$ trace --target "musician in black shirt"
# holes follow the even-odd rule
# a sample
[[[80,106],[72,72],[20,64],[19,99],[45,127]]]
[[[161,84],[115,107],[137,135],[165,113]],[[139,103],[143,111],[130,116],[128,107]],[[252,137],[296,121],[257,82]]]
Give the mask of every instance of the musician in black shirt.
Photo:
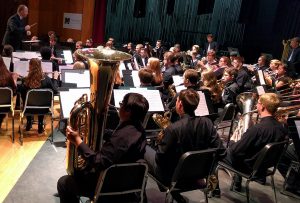
[[[149,107],[148,101],[141,95],[136,93],[129,93],[125,95],[123,100],[120,104],[119,117],[120,115],[120,123],[110,138],[103,145],[100,151],[95,152],[84,143],[78,133],[69,126],[67,128],[67,138],[76,146],[79,153],[87,163],[87,168],[94,169],[87,171],[86,169],[74,176],[68,175],[62,177],[58,180],[57,187],[61,203],[78,203],[80,195],[92,198],[94,193],[100,172],[112,165],[118,163],[131,163],[143,158],[145,152],[146,140],[145,132],[142,123]],[[120,200],[110,201],[113,202],[121,202]]]

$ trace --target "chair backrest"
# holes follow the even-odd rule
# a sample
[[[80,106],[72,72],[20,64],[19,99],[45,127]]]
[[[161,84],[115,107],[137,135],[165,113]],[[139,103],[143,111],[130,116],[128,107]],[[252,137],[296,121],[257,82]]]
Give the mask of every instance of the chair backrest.
[[[226,104],[223,110],[221,116],[220,114],[219,122],[231,120],[233,120],[235,116],[236,108],[234,104],[233,103],[230,103]]]
[[[277,166],[282,155],[287,147],[288,143],[288,141],[284,140],[286,141],[279,142],[275,142],[267,144],[258,154],[258,155],[253,167],[252,177],[256,177],[257,174],[262,174],[268,169],[273,167],[273,170],[271,174],[270,175],[275,173]]]
[[[27,93],[24,107],[23,112],[34,110],[45,110],[45,113],[49,111],[52,111],[53,105],[53,91],[50,89],[32,89],[27,92]]]
[[[12,108],[13,110],[13,92],[11,88],[7,87],[0,87],[0,113],[5,113],[11,111]]]
[[[216,149],[205,149],[207,150],[194,151],[190,151],[183,154],[179,160],[179,161],[173,175],[172,179],[172,183],[176,182],[179,183],[183,181],[196,180],[206,178],[210,175],[213,169],[212,169],[215,162],[216,153]]]
[[[130,163],[126,164],[117,164],[113,165],[104,171],[100,176],[97,187],[95,192],[94,201],[96,203],[100,196],[116,195],[121,195],[133,193],[140,192],[141,196],[141,200],[144,191],[147,179],[148,168],[145,163]]]

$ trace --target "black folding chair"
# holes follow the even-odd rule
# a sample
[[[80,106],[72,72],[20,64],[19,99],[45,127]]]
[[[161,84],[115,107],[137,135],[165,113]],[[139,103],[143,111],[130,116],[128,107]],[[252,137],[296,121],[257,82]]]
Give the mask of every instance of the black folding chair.
[[[50,140],[52,144],[53,142],[53,119],[54,121],[53,114],[53,91],[50,89],[32,89],[27,92],[25,103],[20,113],[20,123],[19,127],[20,135],[20,142],[22,146],[23,144],[23,120],[25,116],[44,115],[50,115],[51,117],[51,138]]]
[[[158,185],[167,190],[165,202],[169,202],[175,200],[180,201],[176,199],[181,195],[176,195],[182,192],[189,191],[197,189],[201,189],[204,193],[205,197],[205,201],[208,202],[208,194],[209,190],[208,177],[212,174],[216,156],[216,149],[205,149],[207,150],[194,151],[190,151],[185,153],[181,156],[173,174],[170,186],[166,186],[164,185],[154,177],[150,173],[149,175],[152,179],[158,183]],[[196,182],[201,179],[205,179],[205,185],[200,185]]]
[[[219,167],[221,167],[230,171],[236,174],[245,178],[246,180],[246,192],[247,202],[249,203],[250,199],[249,194],[249,184],[251,181],[255,181],[259,183],[261,183],[260,178],[269,176],[271,177],[271,181],[272,187],[274,192],[275,202],[277,202],[276,189],[275,190],[274,179],[274,175],[277,168],[277,166],[282,155],[286,149],[288,143],[287,141],[284,141],[280,142],[276,142],[267,144],[257,155],[258,155],[253,167],[252,171],[248,172],[249,173],[240,171],[225,163],[221,161],[218,164],[217,171]],[[234,181],[232,181],[230,189],[232,192],[234,184]]]
[[[233,127],[234,120],[236,113],[236,106],[232,103],[228,103],[224,108],[219,118],[218,119],[217,123],[215,125],[217,130],[222,129],[222,135],[224,135],[224,130],[225,128],[229,128],[229,131],[227,139],[227,148],[229,142]]]
[[[143,203],[144,193],[146,185],[147,180],[148,168],[145,163],[129,163],[125,164],[117,164],[113,165],[107,169],[100,175],[96,189],[94,197],[94,203],[101,202],[125,202],[128,200],[125,198],[129,198],[128,201],[133,202],[138,202]],[[139,192],[139,196],[135,195]],[[120,198],[122,198],[122,201],[120,201]],[[118,198],[119,200],[115,200]]]
[[[0,114],[7,114],[11,113],[12,117],[12,134],[11,139],[12,137],[12,142],[14,142],[14,113],[13,96],[13,92],[11,88],[7,87],[0,87]],[[6,120],[6,131],[8,127],[8,122]]]

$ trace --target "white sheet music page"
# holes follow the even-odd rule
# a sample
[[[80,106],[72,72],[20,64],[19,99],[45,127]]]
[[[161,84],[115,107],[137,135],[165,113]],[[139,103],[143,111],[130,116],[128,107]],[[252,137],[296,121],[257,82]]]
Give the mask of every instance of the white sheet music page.
[[[69,118],[70,114],[71,111],[73,107],[75,102],[84,94],[87,94],[89,99],[90,99],[90,89],[88,88],[85,88],[81,89],[71,89],[68,91],[62,91],[60,92],[61,108],[62,114],[64,119],[65,118]]]
[[[209,113],[205,97],[205,95],[202,91],[198,91],[199,96],[200,100],[197,108],[195,111],[195,115],[198,116],[204,116],[209,115]]]
[[[61,70],[64,69],[69,69],[67,70],[73,69],[73,65],[69,64],[65,65],[59,65],[59,69]]]
[[[53,66],[52,62],[41,62],[42,69],[44,73],[46,73],[51,79],[52,77]]]
[[[76,83],[77,85],[77,87],[90,87],[90,74],[88,70],[85,70],[81,72],[65,72],[65,82],[68,83]]]
[[[183,76],[175,75],[172,76],[174,84],[173,82],[173,84],[175,87],[183,84]]]
[[[72,64],[74,62],[73,59],[72,53],[71,50],[63,50],[64,59],[66,64]]]
[[[185,90],[187,88],[183,85],[178,85],[180,86],[175,86],[176,93],[179,93],[181,90]]]
[[[297,129],[298,135],[300,138],[300,121],[299,120],[295,120],[295,124]]]
[[[121,61],[118,68],[119,68],[120,77],[123,78],[123,75],[122,70],[126,70],[126,69],[125,65],[123,61]]]
[[[18,73],[20,76],[24,77],[28,75],[29,69],[29,61],[23,61],[19,60],[21,61],[15,61],[14,64],[14,72]]]
[[[148,100],[149,106],[149,112],[163,112],[164,110],[164,108],[161,99],[160,94],[158,90],[150,90],[143,88],[131,88],[130,90],[126,90],[116,89],[113,91],[115,104],[116,107],[120,107],[119,102],[121,102],[126,94],[131,92],[138,93],[142,95]]]
[[[258,94],[258,95],[262,95],[265,94],[265,90],[264,90],[263,86],[258,86],[256,87]]]
[[[132,76],[134,87],[140,87],[141,83],[140,85],[140,80],[138,75],[138,71],[134,70],[132,72]]]
[[[260,83],[260,85],[266,85],[264,77],[263,72],[262,70],[258,70],[258,74]]]
[[[5,64],[8,70],[9,70],[11,61],[11,57],[2,57]]]

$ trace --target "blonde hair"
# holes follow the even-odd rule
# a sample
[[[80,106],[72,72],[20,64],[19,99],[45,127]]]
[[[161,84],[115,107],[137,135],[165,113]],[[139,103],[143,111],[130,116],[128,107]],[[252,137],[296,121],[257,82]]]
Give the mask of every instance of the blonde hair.
[[[264,105],[264,106],[267,110],[269,113],[274,114],[279,106],[280,105],[280,101],[278,95],[277,95],[274,93],[266,93],[262,95],[261,95],[259,99],[259,102]]]
[[[274,59],[270,61],[270,65],[272,62],[276,67],[277,69],[279,66],[279,64],[280,66],[282,62],[276,59]]]
[[[214,103],[216,103],[220,102],[221,98],[221,95],[222,91],[218,84],[217,83],[217,79],[213,71],[211,70],[206,70],[201,73],[201,79],[203,83],[203,89],[207,89],[209,90],[211,94],[211,98]]]

